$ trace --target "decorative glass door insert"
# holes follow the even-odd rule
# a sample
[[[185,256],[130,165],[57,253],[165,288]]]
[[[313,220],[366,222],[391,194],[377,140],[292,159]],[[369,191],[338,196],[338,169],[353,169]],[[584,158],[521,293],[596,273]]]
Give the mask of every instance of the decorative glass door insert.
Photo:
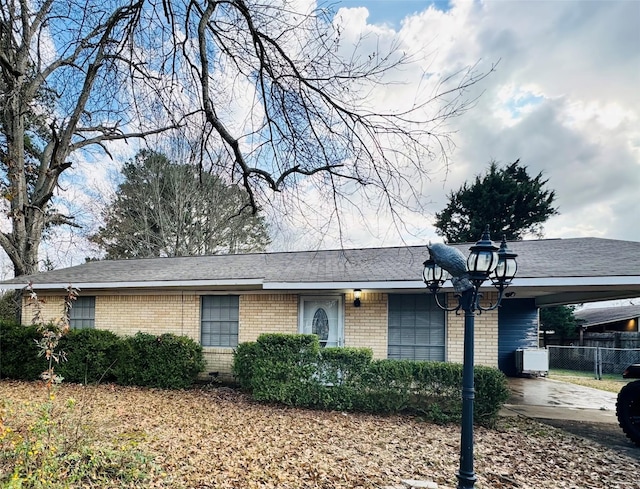
[[[301,297],[300,301],[299,322],[299,332],[306,334],[317,334],[321,347],[334,346],[343,346],[344,342],[344,338],[342,306],[342,296],[310,296],[308,297]]]

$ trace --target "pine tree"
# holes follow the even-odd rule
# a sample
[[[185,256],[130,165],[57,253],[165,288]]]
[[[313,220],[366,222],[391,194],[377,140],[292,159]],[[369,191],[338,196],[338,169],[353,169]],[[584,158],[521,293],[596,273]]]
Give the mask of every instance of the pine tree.
[[[228,185],[213,173],[200,172],[196,166],[173,163],[162,153],[144,150],[123,166],[124,181],[119,185],[115,200],[103,212],[105,223],[90,239],[106,251],[106,259],[116,259],[167,256],[190,256],[221,253],[233,253],[263,251],[269,241],[266,224],[262,216],[253,213],[245,190],[236,185]]]

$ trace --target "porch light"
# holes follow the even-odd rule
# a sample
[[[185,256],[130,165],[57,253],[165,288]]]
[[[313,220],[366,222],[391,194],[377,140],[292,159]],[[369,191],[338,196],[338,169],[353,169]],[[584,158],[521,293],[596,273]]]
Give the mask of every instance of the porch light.
[[[498,264],[494,271],[490,274],[490,278],[493,284],[499,287],[501,283],[504,287],[508,286],[517,273],[517,263],[515,259],[517,255],[508,249],[505,236],[503,235],[502,241],[498,253]]]
[[[361,305],[361,289],[354,289],[353,293],[354,297],[354,307],[360,307]]]
[[[476,312],[480,314],[484,311],[496,309],[501,304],[505,289],[509,286],[517,271],[516,254],[509,250],[504,236],[500,248],[491,241],[488,225],[480,240],[470,248],[470,253],[465,263],[464,255],[456,248],[444,245],[430,245],[430,258],[424,262],[423,279],[427,287],[434,296],[437,304],[442,310],[459,312],[464,310],[464,340],[462,394],[462,415],[460,457],[460,467],[457,475],[458,481],[458,489],[474,489],[476,478],[473,467],[473,415],[475,391],[474,384],[474,320]],[[459,302],[455,307],[447,308],[440,303],[437,295],[444,283],[450,276]],[[483,294],[479,292],[481,286],[489,278],[498,291],[498,297],[495,303],[484,307],[480,303]]]
[[[494,245],[490,238],[488,225],[481,239],[475,245],[470,248],[470,253],[467,262],[467,267],[472,280],[478,280],[482,281],[486,280],[487,276],[495,270],[498,265],[498,247]]]
[[[423,276],[423,280],[429,289],[433,292],[434,288],[436,291],[442,287],[445,281],[450,278],[450,274],[439,266],[433,259],[430,258],[424,262]]]

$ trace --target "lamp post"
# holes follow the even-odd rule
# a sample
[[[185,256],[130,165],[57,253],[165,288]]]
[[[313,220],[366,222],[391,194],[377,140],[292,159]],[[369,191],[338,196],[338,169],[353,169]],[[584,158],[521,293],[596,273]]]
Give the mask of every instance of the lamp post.
[[[473,489],[476,479],[473,467],[473,417],[475,392],[474,385],[474,320],[476,312],[480,314],[484,311],[494,310],[500,305],[505,289],[509,286],[517,271],[516,254],[509,250],[504,236],[499,248],[491,241],[488,225],[482,237],[470,250],[469,257],[465,260],[464,256],[458,249],[439,243],[428,246],[430,258],[424,262],[423,279],[428,289],[434,294],[437,305],[445,311],[455,311],[457,315],[464,310],[464,337],[461,438],[460,455],[460,466],[458,474],[458,489]],[[437,296],[445,281],[451,278],[458,301],[457,307],[448,308],[440,303]],[[498,291],[498,297],[495,303],[484,307],[480,303],[483,294],[479,292],[481,286],[489,278]]]

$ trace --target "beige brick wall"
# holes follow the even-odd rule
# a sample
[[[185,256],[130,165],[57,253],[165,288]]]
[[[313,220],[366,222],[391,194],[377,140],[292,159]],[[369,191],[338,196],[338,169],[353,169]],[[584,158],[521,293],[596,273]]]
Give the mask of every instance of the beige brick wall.
[[[153,334],[159,334],[170,333],[187,336],[197,341],[200,341],[200,297],[192,293],[157,295],[96,295],[95,308],[95,328],[108,330],[123,336],[132,335],[140,331]],[[63,311],[64,296],[40,294],[42,317],[45,322],[59,320]],[[35,307],[26,301],[23,305],[23,320],[25,324],[30,323],[35,313]]]
[[[240,296],[239,325],[239,342],[255,341],[261,333],[298,333],[298,294],[245,294]]]
[[[203,347],[203,353],[206,366],[204,371],[201,375],[202,378],[209,378],[209,372],[218,372],[218,379],[225,381],[231,380],[232,378],[233,348]]]
[[[486,311],[475,315],[474,324],[474,364],[498,367],[498,313],[497,309],[492,311]],[[458,315],[450,311],[447,316],[447,350],[446,361],[462,363],[463,359],[464,329],[464,310]],[[495,292],[485,292],[482,304],[487,305],[498,298]],[[447,304],[451,305],[458,303],[451,293],[447,298]]]
[[[39,310],[40,316],[43,322],[48,323],[48,322],[59,323],[62,319],[64,308],[64,295],[38,294],[38,299],[37,303],[27,298],[23,298],[22,311],[22,324],[32,324]]]
[[[187,336],[198,342],[200,341],[200,296],[190,293],[166,295],[114,295],[96,296],[96,329],[107,329],[123,336],[133,335],[139,331],[158,335],[168,333]]]
[[[387,294],[383,293],[361,292],[361,306],[357,308],[353,305],[354,298],[352,292],[345,294],[345,346],[354,347],[368,347],[372,349],[374,358],[381,359],[387,358],[388,334],[387,322],[388,314],[388,303]]]
[[[110,330],[121,335],[132,335],[139,331],[155,334],[171,333],[188,336],[200,342],[200,295],[192,292],[159,295],[111,294],[96,294],[96,328]],[[278,294],[240,293],[239,330],[239,342],[255,341],[260,334],[267,332],[296,333],[298,329],[298,313],[299,295],[295,293]],[[360,308],[353,307],[353,292],[348,292],[345,296],[344,308],[345,346],[373,348],[374,358],[386,358],[388,337],[388,295],[384,293],[362,292]],[[497,311],[489,311],[475,316],[475,364],[498,366],[498,340]],[[446,361],[463,362],[464,315],[447,314]],[[211,371],[231,373],[233,348],[204,347],[206,363],[205,377]],[[45,320],[57,320],[62,316],[63,295],[40,294],[42,315]],[[34,313],[34,307],[23,305],[23,322],[30,323]],[[496,293],[487,292],[484,301],[495,300]],[[448,304],[455,304],[457,300],[448,296]]]

